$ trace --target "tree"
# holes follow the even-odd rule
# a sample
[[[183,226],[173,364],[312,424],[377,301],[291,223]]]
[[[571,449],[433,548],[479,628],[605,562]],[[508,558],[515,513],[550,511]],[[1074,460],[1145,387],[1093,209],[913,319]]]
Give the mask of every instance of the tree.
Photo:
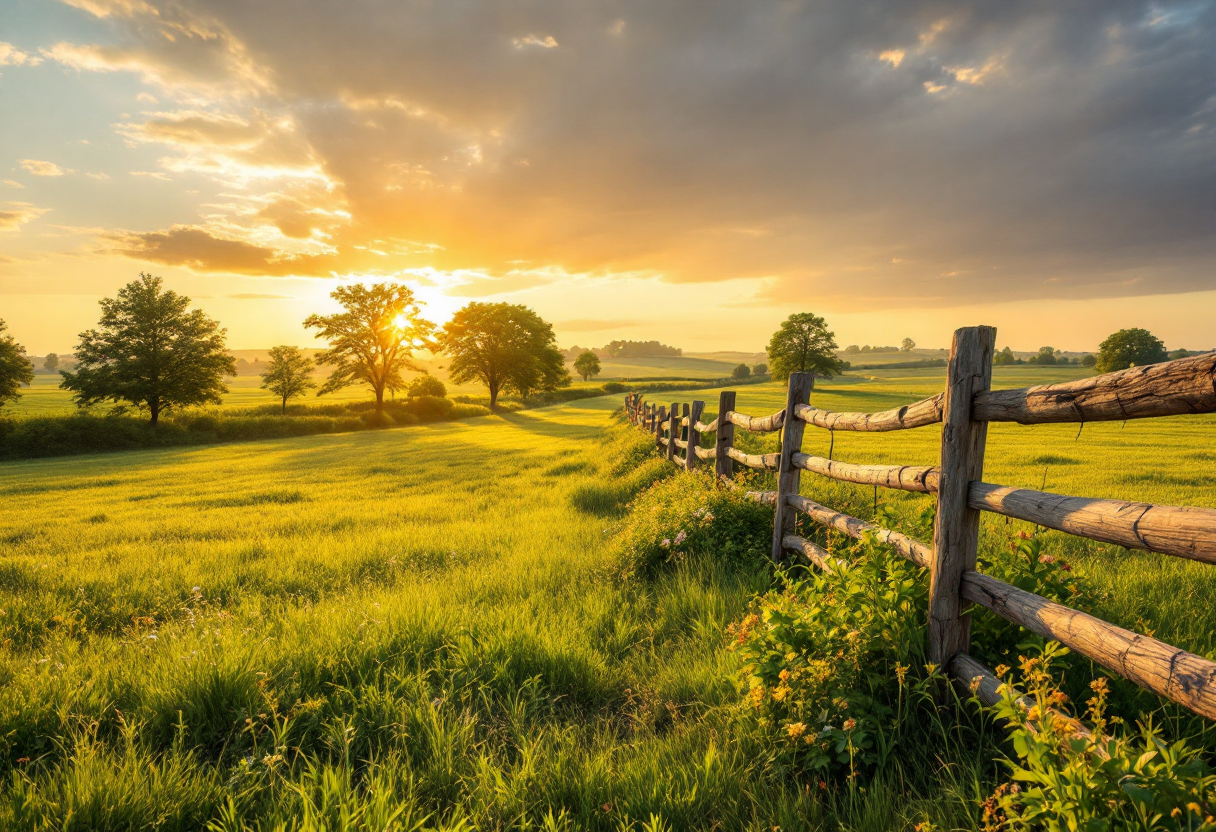
[[[1168,353],[1168,358],[1171,360],[1175,360],[1188,357],[1195,354],[1184,348],[1179,348]]]
[[[1096,359],[1094,355],[1087,353],[1081,358],[1080,363],[1082,366],[1089,367],[1094,367],[1096,363]]]
[[[846,347],[843,352],[846,354],[858,354],[862,352],[861,348],[858,345],[854,344]]]
[[[452,356],[448,372],[453,383],[480,381],[489,389],[491,408],[495,407],[500,392],[514,392],[523,397],[536,390],[550,391],[570,384],[562,352],[556,346],[552,327],[532,310],[522,305],[472,302],[457,312],[445,327],[440,340],[443,350]]]
[[[916,346],[915,342],[910,337],[906,337],[902,340],[901,347],[901,351],[906,352],[911,352]]]
[[[333,366],[330,376],[318,392],[320,396],[360,383],[369,384],[375,395],[375,414],[383,412],[384,392],[406,388],[402,370],[420,370],[412,357],[415,350],[435,348],[434,325],[421,317],[421,307],[407,286],[386,283],[368,286],[359,284],[338,287],[330,294],[345,310],[332,315],[311,315],[303,322],[306,327],[318,329],[316,337],[326,339],[330,346],[317,356],[318,363]]]
[[[0,319],[0,408],[7,402],[14,402],[20,398],[19,386],[31,384],[34,376],[32,363],[25,356],[25,349],[10,335],[4,335],[7,327],[4,321]]]
[[[739,380],[748,379],[751,375],[751,371],[749,365],[741,363],[733,369],[731,376],[734,379]]]
[[[235,360],[225,352],[225,330],[199,309],[189,310],[190,299],[171,290],[164,290],[162,279],[142,272],[139,278],[119,290],[116,298],[99,301],[103,312],[97,328],[82,332],[75,352],[76,371],[61,371],[61,387],[73,391],[77,406],[84,408],[109,400],[120,408],[128,404],[149,413],[152,426],[157,425],[160,415],[182,407],[221,402],[226,389],[222,377],[235,375]]]
[[[288,401],[292,398],[304,396],[308,390],[317,386],[310,376],[315,366],[313,360],[302,353],[296,346],[277,346],[270,349],[268,363],[265,370],[261,373],[262,382],[261,387],[275,393],[282,401],[282,410],[285,414]]]
[[[60,360],[58,355],[54,353],[50,353],[45,358],[43,364],[43,368],[49,371],[53,372],[57,370],[59,366]]]
[[[1168,358],[1164,343],[1144,328],[1122,329],[1109,336],[1100,344],[1095,366],[1099,374],[1125,369],[1131,366],[1142,366],[1162,362]]]
[[[767,349],[772,377],[779,381],[787,380],[791,372],[812,372],[822,377],[828,378],[844,370],[843,362],[834,355],[837,348],[833,333],[827,330],[825,319],[810,313],[796,313],[789,317],[772,337]]]
[[[1017,360],[1009,346],[994,354],[993,361],[994,366],[1010,366],[1015,364]]]
[[[441,398],[446,397],[446,386],[437,378],[428,372],[424,372],[409,382],[407,390],[408,396],[413,397],[427,396]]]
[[[582,377],[584,382],[588,381],[590,377],[598,375],[601,371],[601,366],[598,356],[589,349],[580,354],[574,363],[574,367],[577,373]]]
[[[768,365],[764,363],[758,363],[752,367],[752,371],[753,375],[758,376],[764,375],[768,373]]]

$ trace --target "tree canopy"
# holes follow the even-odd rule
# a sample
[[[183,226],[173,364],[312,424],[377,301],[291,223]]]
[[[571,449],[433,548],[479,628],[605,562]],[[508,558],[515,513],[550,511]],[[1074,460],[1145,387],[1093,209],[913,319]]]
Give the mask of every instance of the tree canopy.
[[[495,407],[500,392],[514,392],[523,398],[533,391],[550,391],[570,384],[570,377],[565,368],[563,353],[557,348],[551,325],[543,320],[532,310],[522,305],[472,302],[457,312],[445,327],[441,339],[442,349],[452,357],[447,372],[454,383],[479,381],[489,389],[491,408]]]
[[[311,315],[304,322],[305,326],[319,330],[316,337],[329,341],[329,347],[317,356],[318,363],[334,367],[331,374],[317,394],[324,395],[361,382],[370,385],[375,395],[375,412],[382,413],[385,391],[406,388],[402,371],[419,369],[413,358],[414,350],[435,349],[434,325],[421,317],[421,307],[407,286],[386,283],[369,285],[358,284],[338,287],[330,295],[343,306],[343,311],[332,315]]]
[[[601,370],[601,365],[598,357],[592,350],[586,350],[578,356],[574,363],[574,367],[577,373],[583,378],[584,382],[588,381],[592,377],[600,374]]]
[[[751,375],[751,369],[746,363],[741,363],[734,368],[731,375],[732,379],[740,380],[749,378]]]
[[[58,369],[60,362],[59,356],[55,353],[50,353],[45,357],[43,365],[44,369],[52,372]]]
[[[101,300],[102,315],[97,328],[82,332],[75,352],[76,370],[61,372],[63,388],[73,391],[77,406],[86,407],[107,401],[149,412],[151,424],[156,425],[161,414],[178,408],[209,403],[220,404],[227,389],[222,377],[235,374],[235,360],[225,352],[225,330],[199,309],[189,310],[190,299],[171,290],[163,290],[162,279],[142,272],[139,278],[119,290],[116,297]]]
[[[824,319],[811,313],[796,313],[789,317],[772,337],[768,346],[769,369],[774,380],[785,381],[792,372],[812,372],[822,377],[828,378],[844,370],[844,363],[834,354],[837,347],[833,333],[828,330]]]
[[[911,352],[916,346],[914,340],[909,337],[905,337],[902,341],[900,349],[904,352]]]
[[[262,382],[261,387],[272,392],[281,399],[283,413],[285,413],[289,399],[305,395],[307,391],[318,385],[310,378],[315,365],[312,359],[304,355],[296,346],[277,346],[270,349],[268,362],[265,369],[261,374]]]
[[[1100,374],[1128,368],[1132,366],[1142,366],[1161,362],[1167,360],[1168,356],[1164,343],[1146,330],[1141,328],[1120,329],[1108,337],[1100,344],[1095,367]]]
[[[0,408],[7,402],[14,402],[20,398],[19,386],[31,384],[34,376],[32,363],[25,357],[25,349],[10,335],[6,335],[7,325],[0,319]]]

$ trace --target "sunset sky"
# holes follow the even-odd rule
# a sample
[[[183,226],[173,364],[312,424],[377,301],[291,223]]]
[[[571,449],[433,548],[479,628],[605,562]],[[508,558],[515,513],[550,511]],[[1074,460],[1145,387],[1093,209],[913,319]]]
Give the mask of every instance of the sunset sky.
[[[795,310],[826,315],[841,343],[946,345],[955,326],[996,324],[999,345],[1091,350],[1114,328],[1145,325],[1173,347],[1216,348],[1216,4],[1126,2],[714,2],[686,0],[587,3],[493,0],[1,0],[0,5],[0,316],[31,353],[67,352],[97,317],[97,300],[148,270],[227,325],[232,348],[315,343],[299,324],[341,280],[400,280],[412,284],[438,322],[472,298],[525,303],[553,322],[562,346],[654,338],[691,350],[761,350],[779,321]]]

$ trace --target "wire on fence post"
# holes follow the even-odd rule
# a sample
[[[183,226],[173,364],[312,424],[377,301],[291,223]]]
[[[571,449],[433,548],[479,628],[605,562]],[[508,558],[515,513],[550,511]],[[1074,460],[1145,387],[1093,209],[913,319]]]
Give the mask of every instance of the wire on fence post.
[[[929,595],[929,660],[944,672],[955,654],[968,651],[970,636],[970,615],[962,610],[961,588],[964,573],[975,570],[978,542],[980,511],[970,507],[968,497],[971,481],[982,481],[987,422],[972,419],[972,405],[975,394],[990,388],[996,329],[992,327],[980,326],[956,330],[949,359],[947,381],[943,409],[939,488]]]
[[[806,422],[794,416],[796,407],[801,404],[808,404],[814,381],[814,373],[792,373],[789,379],[778,469],[777,488],[771,556],[772,561],[779,561],[783,555],[782,541],[787,529],[792,530],[796,512],[785,504],[787,496],[798,493],[800,481],[800,469],[793,465],[792,454],[800,452]]]

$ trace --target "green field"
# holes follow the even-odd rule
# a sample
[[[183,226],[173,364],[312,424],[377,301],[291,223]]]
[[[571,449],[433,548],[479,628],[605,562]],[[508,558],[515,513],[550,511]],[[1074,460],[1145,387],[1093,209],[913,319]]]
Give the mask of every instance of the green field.
[[[647,584],[621,577],[613,553],[615,515],[576,509],[571,494],[612,480],[610,442],[621,442],[609,418],[620,397],[601,397],[538,410],[397,430],[0,464],[0,767],[0,829],[69,829],[241,829],[224,815],[241,816],[249,829],[409,829],[426,815],[428,827],[494,829],[692,829],[907,828],[923,819],[968,827],[958,793],[876,781],[863,797],[815,797],[798,782],[758,776],[756,746],[731,731],[733,657],[723,650],[725,628],[770,581],[766,573],[691,564]],[[1067,493],[1216,507],[1216,417],[1202,416],[1076,426],[991,426],[986,479]],[[1216,654],[1216,573],[1201,565],[1053,536],[1048,543],[1095,585],[1101,615],[1202,654]],[[878,372],[820,383],[812,402],[828,409],[878,410],[940,391],[942,370]],[[936,462],[937,429],[889,434],[837,434],[832,456],[849,461]],[[784,406],[780,384],[740,387],[737,409],[759,415]],[[1018,368],[996,371],[995,386],[1008,387],[1079,377],[1082,371]],[[827,454],[829,434],[808,428],[805,450]],[[829,495],[869,506],[870,489],[834,490]],[[716,392],[670,394],[669,400],[703,399],[716,410]],[[916,506],[924,497],[883,493],[879,498]],[[802,491],[826,499],[811,474]]]

